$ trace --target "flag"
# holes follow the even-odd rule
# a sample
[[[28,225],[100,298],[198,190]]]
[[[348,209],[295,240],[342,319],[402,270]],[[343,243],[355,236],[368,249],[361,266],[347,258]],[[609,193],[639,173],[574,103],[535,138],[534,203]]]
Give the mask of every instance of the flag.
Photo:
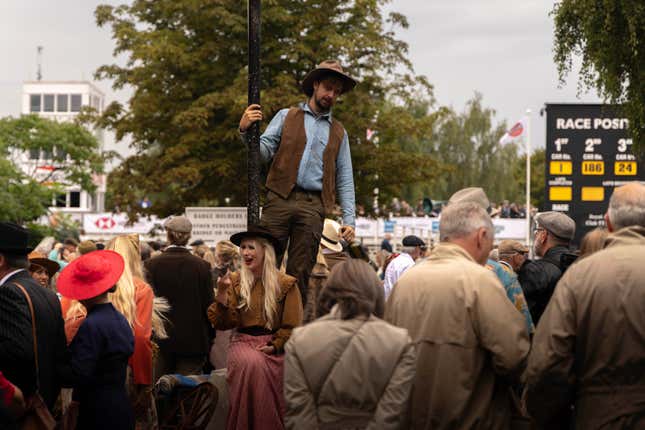
[[[501,138],[499,142],[502,145],[519,142],[527,137],[527,128],[528,118],[524,117],[513,125]]]

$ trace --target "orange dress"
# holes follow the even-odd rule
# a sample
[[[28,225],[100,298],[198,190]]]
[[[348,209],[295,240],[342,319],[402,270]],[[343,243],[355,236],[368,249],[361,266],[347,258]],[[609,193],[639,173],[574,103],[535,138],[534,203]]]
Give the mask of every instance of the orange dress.
[[[154,294],[150,286],[144,280],[134,277],[134,281],[136,289],[135,294],[136,320],[134,327],[134,352],[128,361],[132,371],[135,384],[152,385],[152,343],[151,339],[152,331],[152,312],[153,308]],[[62,313],[65,320],[65,332],[68,345],[72,341],[86,315],[82,314],[68,316],[67,313],[73,301],[63,297],[61,301]]]

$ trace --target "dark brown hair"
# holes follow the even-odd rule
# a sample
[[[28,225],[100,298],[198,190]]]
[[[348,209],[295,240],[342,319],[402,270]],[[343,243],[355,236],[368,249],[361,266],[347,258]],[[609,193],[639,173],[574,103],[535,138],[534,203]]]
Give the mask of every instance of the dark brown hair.
[[[350,259],[336,265],[333,269],[318,298],[317,317],[327,314],[334,305],[338,304],[342,319],[351,319],[361,315],[368,316],[372,314],[382,319],[384,312],[384,291],[381,282],[370,265],[359,259]]]
[[[168,242],[172,245],[181,246],[185,246],[188,242],[191,236],[191,233],[179,232],[172,230],[167,229],[167,236]]]

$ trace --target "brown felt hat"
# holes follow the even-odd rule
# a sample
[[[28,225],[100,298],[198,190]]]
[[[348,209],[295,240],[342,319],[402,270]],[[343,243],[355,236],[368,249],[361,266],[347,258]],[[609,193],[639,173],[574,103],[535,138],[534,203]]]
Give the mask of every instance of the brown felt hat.
[[[48,273],[49,277],[51,278],[60,270],[60,265],[56,262],[47,258],[45,255],[35,251],[28,254],[28,258],[30,265],[29,270],[34,272],[37,267],[36,266],[44,268]]]
[[[337,77],[341,79],[343,83],[343,93],[347,93],[353,89],[357,83],[356,80],[344,72],[339,62],[335,60],[325,60],[319,64],[316,68],[308,73],[302,82],[302,88],[305,94],[310,97],[313,93],[313,83],[326,75],[329,75]]]

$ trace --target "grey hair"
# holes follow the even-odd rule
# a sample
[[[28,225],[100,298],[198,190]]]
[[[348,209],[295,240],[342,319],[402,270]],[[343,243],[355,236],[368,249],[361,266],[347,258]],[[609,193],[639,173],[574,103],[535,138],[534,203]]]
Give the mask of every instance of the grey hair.
[[[471,202],[463,202],[459,203],[454,203],[448,206],[442,211],[439,228],[440,232],[440,241],[444,242],[467,236],[480,228],[485,228],[493,238],[494,232],[494,228],[490,217],[486,211],[478,204]]]
[[[608,216],[612,225],[615,230],[630,226],[640,226],[645,227],[645,185],[641,185],[636,192],[628,193],[613,193],[610,199],[608,211]]]
[[[403,246],[400,251],[402,253],[411,254],[415,251],[416,247],[417,246]]]

